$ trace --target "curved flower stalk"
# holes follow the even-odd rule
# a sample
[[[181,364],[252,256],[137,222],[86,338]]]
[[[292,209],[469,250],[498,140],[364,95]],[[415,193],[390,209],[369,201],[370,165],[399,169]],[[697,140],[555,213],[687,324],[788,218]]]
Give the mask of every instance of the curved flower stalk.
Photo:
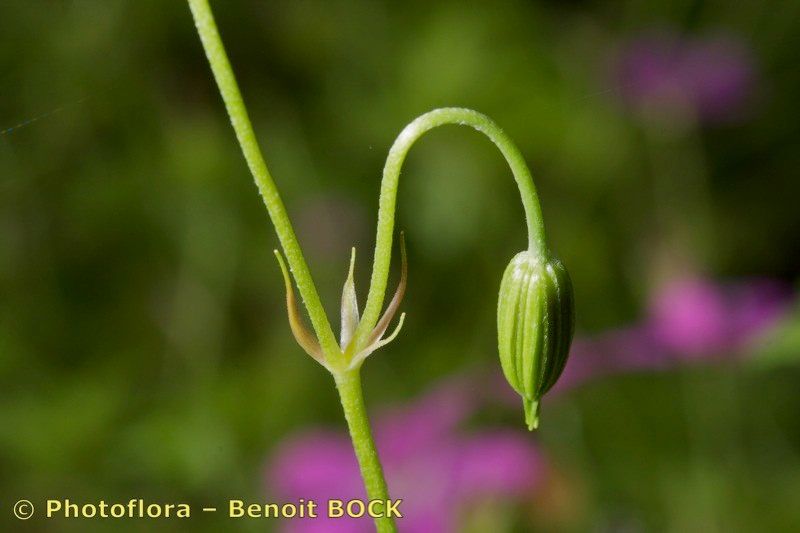
[[[498,302],[498,347],[502,368],[509,383],[523,398],[526,424],[530,430],[538,426],[539,400],[554,384],[564,369],[574,330],[574,307],[571,281],[566,270],[547,248],[540,204],[530,172],[517,146],[498,125],[487,116],[473,110],[461,108],[444,108],[431,111],[417,118],[403,129],[391,148],[384,167],[379,204],[378,223],[372,278],[363,317],[355,335],[356,350],[367,344],[381,308],[388,279],[398,184],[402,165],[411,146],[426,132],[443,125],[458,125],[469,126],[488,137],[499,149],[509,165],[519,190],[525,212],[528,232],[528,249],[516,255],[507,268],[501,284]]]
[[[375,253],[370,285],[363,316],[359,316],[354,280],[355,249],[352,254],[349,271],[342,293],[340,338],[337,342],[282,201],[261,153],[242,98],[207,0],[188,0],[200,38],[241,148],[269,214],[286,257],[275,251],[284,280],[290,328],[300,346],[333,375],[369,500],[387,500],[389,496],[381,464],[378,457],[364,403],[360,378],[360,367],[370,354],[393,340],[401,329],[405,317],[402,313],[393,332],[385,336],[403,298],[407,283],[407,264],[404,241],[401,234],[401,276],[395,295],[382,314],[391,260],[397,189],[403,161],[414,142],[430,129],[449,124],[469,126],[484,134],[497,146],[510,166],[521,194],[528,227],[528,249],[516,255],[503,278],[498,305],[498,344],[502,366],[511,385],[523,398],[529,428],[536,428],[539,399],[555,382],[563,368],[572,338],[572,289],[566,271],[547,249],[540,205],[528,167],[515,144],[491,119],[475,111],[459,108],[438,109],[420,116],[404,129],[390,149],[384,169],[380,195]],[[305,328],[291,282],[292,275],[309,316],[313,332]],[[392,517],[379,517],[374,521],[379,532],[397,531]]]

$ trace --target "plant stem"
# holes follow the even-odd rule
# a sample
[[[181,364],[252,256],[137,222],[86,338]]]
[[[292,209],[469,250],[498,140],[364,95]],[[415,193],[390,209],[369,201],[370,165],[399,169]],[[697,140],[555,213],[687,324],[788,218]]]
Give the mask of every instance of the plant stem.
[[[334,336],[286,211],[259,147],[241,95],[223,45],[207,0],[188,0],[202,43],[240,145],[275,228],[327,361],[337,367],[345,366],[344,356]],[[386,483],[374,443],[364,403],[359,369],[334,373],[334,377],[365,486],[368,498],[386,501],[389,497]],[[375,524],[379,533],[396,533],[395,521],[389,517],[375,518]]]
[[[381,500],[385,502],[389,499],[388,489],[385,480],[384,475],[371,432],[368,418],[365,407],[360,377],[360,369],[355,369],[335,374],[336,383],[349,431],[369,500]],[[378,533],[389,533],[397,531],[393,518],[389,517],[375,518],[375,525]]]
[[[376,324],[383,305],[389,272],[395,217],[397,192],[401,168],[407,154],[413,144],[426,132],[439,126],[451,124],[469,126],[484,134],[498,147],[511,169],[521,195],[528,229],[528,249],[545,259],[548,254],[540,205],[531,174],[519,149],[505,132],[487,116],[469,109],[459,108],[441,108],[420,116],[404,128],[391,147],[384,167],[380,194],[376,241],[373,267],[369,291],[363,315],[354,337],[356,350],[362,349],[370,332]]]
[[[296,282],[299,292],[308,311],[312,325],[326,357],[334,364],[343,357],[327,317],[283,203],[258,145],[247,111],[207,0],[188,0],[201,41],[243,153],[266,207]]]

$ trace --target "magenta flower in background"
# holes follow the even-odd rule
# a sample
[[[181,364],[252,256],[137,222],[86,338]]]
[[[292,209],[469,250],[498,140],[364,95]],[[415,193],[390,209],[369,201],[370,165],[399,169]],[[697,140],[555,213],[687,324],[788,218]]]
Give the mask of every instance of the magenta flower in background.
[[[617,82],[624,100],[634,108],[643,111],[656,111],[666,115],[687,108],[702,120],[709,122],[726,121],[740,116],[746,103],[753,95],[756,77],[755,58],[743,41],[731,35],[684,37],[675,33],[661,32],[638,38],[624,47],[617,61]]]
[[[479,405],[477,384],[469,385],[465,379],[438,388],[411,405],[387,413],[379,419],[375,429],[376,441],[393,497],[403,499],[400,509],[404,516],[398,523],[403,532],[418,533],[455,531],[461,517],[468,505],[497,497],[518,501],[530,495],[545,475],[544,462],[533,442],[525,432],[499,430],[463,433],[458,428]],[[273,459],[268,475],[269,485],[281,501],[295,501],[301,498],[325,501],[330,498],[348,499],[365,497],[355,457],[345,433],[310,431],[283,442]],[[284,532],[372,532],[374,527],[371,519],[328,519],[323,516],[317,519],[284,521]]]
[[[790,301],[788,289],[781,284],[770,280],[753,280],[746,283],[719,285],[698,277],[690,277],[670,282],[658,291],[652,301],[648,326],[657,342],[663,349],[689,358],[723,352],[736,351],[744,348],[778,320],[785,312]]]
[[[647,316],[643,322],[637,325],[619,329],[589,338],[575,339],[566,369],[554,390],[562,391],[605,375],[642,370],[660,370],[693,360],[705,361],[738,356],[756,342],[786,315],[792,300],[792,294],[784,284],[770,280],[753,280],[722,285],[695,275],[668,282],[656,291],[651,301]]]
[[[399,527],[403,532],[454,532],[458,527],[460,518],[470,506],[499,498],[506,502],[530,501],[552,471],[536,441],[521,429],[465,431],[462,425],[488,402],[501,402],[518,409],[518,398],[498,373],[486,388],[486,379],[462,379],[445,383],[411,405],[388,411],[376,419],[376,440],[392,496],[404,499]],[[640,324],[593,337],[576,340],[565,372],[551,396],[600,377],[626,372],[665,369],[691,361],[712,360],[736,355],[756,341],[786,314],[791,295],[786,288],[776,282],[762,281],[720,285],[696,276],[668,283],[654,295],[647,318]],[[344,432],[312,430],[295,436],[283,442],[273,456],[268,469],[268,484],[275,498],[285,501],[365,498],[355,457]],[[374,530],[370,519],[317,519],[309,520],[294,519],[283,522],[283,531],[304,533],[323,532],[361,533]]]

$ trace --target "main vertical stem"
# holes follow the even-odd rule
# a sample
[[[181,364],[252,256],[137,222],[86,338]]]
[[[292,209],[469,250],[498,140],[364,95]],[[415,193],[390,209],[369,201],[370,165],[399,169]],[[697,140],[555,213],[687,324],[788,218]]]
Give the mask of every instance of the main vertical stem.
[[[284,206],[260,150],[242,98],[207,0],[188,0],[202,43],[240,145],[261,194],[286,255],[328,363],[343,363],[343,355],[333,334]],[[388,500],[388,491],[372,436],[363,398],[359,369],[333,373],[351,437],[369,500]],[[395,533],[397,529],[393,519],[389,517],[375,518],[375,524],[379,533]]]
[[[364,402],[359,369],[334,374],[345,416],[369,500],[380,500],[387,502],[389,495],[382,468],[372,436]],[[378,533],[392,533],[398,531],[392,517],[382,517],[374,519]]]
[[[332,331],[283,203],[258,145],[249,116],[207,0],[188,0],[197,30],[239,143],[276,231],[321,346],[327,357],[333,360],[341,359],[341,352]]]

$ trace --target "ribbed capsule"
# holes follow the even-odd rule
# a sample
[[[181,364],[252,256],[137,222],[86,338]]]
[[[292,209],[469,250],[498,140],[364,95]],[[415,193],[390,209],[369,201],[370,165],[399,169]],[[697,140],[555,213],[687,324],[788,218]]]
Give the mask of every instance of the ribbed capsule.
[[[574,300],[571,280],[562,263],[556,259],[543,258],[527,250],[516,255],[505,270],[501,284],[498,303],[498,343],[501,365],[506,378],[510,384],[523,398],[526,422],[530,430],[538,426],[539,400],[556,382],[565,367],[574,331]]]

